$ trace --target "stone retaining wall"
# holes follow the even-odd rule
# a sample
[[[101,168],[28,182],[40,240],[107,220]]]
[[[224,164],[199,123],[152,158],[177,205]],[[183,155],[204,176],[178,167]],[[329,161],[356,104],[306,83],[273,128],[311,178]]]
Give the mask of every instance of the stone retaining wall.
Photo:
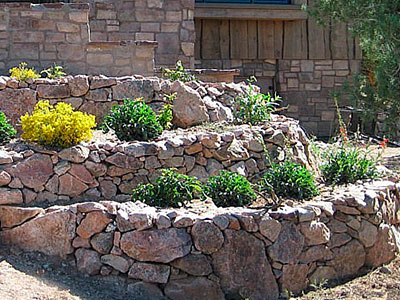
[[[209,83],[196,82],[182,83],[177,81],[172,83],[166,80],[155,77],[144,77],[140,75],[120,77],[115,77],[79,75],[77,76],[70,76],[56,80],[44,79],[27,80],[26,82],[19,82],[8,77],[0,76],[0,108],[11,120],[14,126],[18,124],[19,117],[27,112],[32,112],[35,105],[39,100],[50,100],[51,104],[61,101],[70,103],[74,108],[95,115],[97,123],[101,124],[105,115],[109,113],[111,107],[116,104],[121,104],[126,99],[135,99],[141,97],[156,110],[160,109],[164,103],[164,95],[176,92],[178,97],[173,104],[174,124],[180,127],[187,127],[204,123],[222,121],[233,122],[233,116],[232,109],[235,105],[235,98],[247,92],[248,88],[245,84]]]
[[[120,203],[105,201],[99,203],[87,202],[64,207],[36,208],[0,207],[1,239],[4,244],[16,246],[28,251],[36,250],[50,255],[75,256],[77,269],[91,275],[120,275],[128,278],[128,290],[134,299],[222,299],[237,299],[268,300],[277,299],[282,292],[300,293],[311,284],[357,275],[361,268],[376,267],[394,260],[399,241],[399,185],[391,182],[378,181],[337,190],[332,194],[293,207],[285,206],[276,211],[235,208],[220,209],[208,203],[208,211],[201,213],[188,210],[159,210],[139,203]]]
[[[52,151],[19,142],[0,147],[0,204],[20,204],[31,205],[35,203],[65,201],[77,199],[94,200],[103,199],[121,201],[130,200],[132,189],[140,183],[153,182],[161,168],[177,168],[179,172],[194,176],[205,182],[209,176],[219,174],[220,169],[227,169],[250,177],[266,169],[271,160],[283,161],[288,154],[296,161],[310,169],[315,168],[314,156],[310,152],[309,142],[296,121],[280,116],[274,116],[272,122],[261,127],[231,126],[228,131],[221,133],[208,129],[166,131],[157,141],[124,143],[119,141],[93,142],[58,151]]]
[[[44,69],[56,63],[64,66],[68,74],[106,74],[110,76],[120,76],[136,74],[149,75],[154,75],[154,52],[157,42],[135,41],[121,42],[121,38],[114,42],[91,42],[89,24],[89,5],[84,3],[80,4],[66,4],[60,3],[36,5],[29,3],[0,3],[0,74],[6,75],[11,67],[17,66],[22,60],[38,69]],[[133,40],[132,36],[124,40]]]

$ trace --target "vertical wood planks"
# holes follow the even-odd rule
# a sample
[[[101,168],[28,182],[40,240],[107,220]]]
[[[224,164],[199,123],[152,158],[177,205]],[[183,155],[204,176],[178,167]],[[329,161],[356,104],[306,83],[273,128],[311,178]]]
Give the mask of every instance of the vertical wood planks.
[[[284,21],[284,46],[283,59],[307,59],[308,55],[308,51],[307,30],[307,21]]]
[[[231,59],[247,59],[249,55],[248,48],[248,36],[247,21],[230,20],[230,49]]]
[[[274,27],[274,22],[268,21],[258,21],[258,51],[259,57],[257,58],[264,59],[269,59],[274,58],[275,55],[274,50],[275,50],[274,43],[275,38]]]
[[[273,58],[279,59],[283,57],[283,22],[281,21],[275,21],[274,24],[274,56]]]
[[[332,26],[331,37],[332,59],[347,59],[348,57],[347,53],[348,49],[347,42],[347,25],[345,24],[335,24]]]
[[[201,53],[202,59],[221,59],[220,50],[220,43],[219,39],[220,35],[220,20],[204,20],[202,23],[202,29],[201,42],[202,46],[201,49]]]
[[[257,32],[258,30],[257,25],[257,21],[248,21],[248,40],[247,38],[248,44],[248,58],[251,59],[257,59],[258,57],[258,36]]]
[[[221,57],[223,59],[229,59],[230,57],[230,36],[229,27],[230,25],[228,20],[222,20],[220,24],[220,32],[219,41],[220,45]]]
[[[201,48],[202,42],[201,44],[202,26],[202,21],[201,19],[197,19],[196,21],[195,19],[195,32],[196,36],[195,45],[195,59],[197,60],[201,59]]]

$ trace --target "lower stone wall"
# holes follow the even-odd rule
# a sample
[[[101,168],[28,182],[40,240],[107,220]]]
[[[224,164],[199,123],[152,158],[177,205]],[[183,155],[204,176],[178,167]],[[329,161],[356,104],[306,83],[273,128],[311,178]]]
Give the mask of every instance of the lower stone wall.
[[[25,144],[21,141],[0,148],[0,204],[17,204],[34,205],[38,203],[51,203],[82,199],[97,200],[103,199],[121,201],[131,200],[131,190],[140,183],[154,182],[161,168],[176,168],[179,172],[197,177],[200,181],[206,181],[209,176],[217,175],[222,168],[250,177],[266,169],[270,163],[270,159],[274,161],[283,161],[289,154],[296,162],[315,170],[315,162],[308,140],[296,121],[275,115],[271,123],[261,127],[235,126],[228,127],[229,131],[216,132],[210,129],[202,129],[178,130],[164,133],[158,140],[149,142],[131,142],[127,143],[111,140],[101,142],[95,140],[89,144],[84,144],[58,151],[51,151],[32,145]]]
[[[275,211],[238,208],[217,208],[207,202],[207,209],[202,213],[195,210],[160,210],[137,203],[120,203],[105,201],[99,203],[87,202],[64,207],[36,208],[0,207],[1,239],[3,244],[17,246],[28,251],[36,251],[63,257],[74,255],[79,270],[90,275],[100,275],[118,274],[128,278],[128,291],[136,299],[238,299],[267,300],[277,299],[282,292],[300,293],[311,284],[317,284],[326,280],[341,279],[356,275],[363,268],[376,267],[394,260],[399,244],[399,185],[391,182],[379,181],[337,190],[332,194],[293,207],[285,206]]]

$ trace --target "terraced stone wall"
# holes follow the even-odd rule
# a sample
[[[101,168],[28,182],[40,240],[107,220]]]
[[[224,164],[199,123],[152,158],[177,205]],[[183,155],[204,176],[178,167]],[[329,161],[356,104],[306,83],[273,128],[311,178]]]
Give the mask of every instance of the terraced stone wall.
[[[299,293],[312,284],[357,275],[362,268],[376,267],[394,260],[399,244],[399,185],[392,182],[379,181],[371,183],[344,188],[308,203],[299,204],[294,207],[286,206],[274,211],[267,211],[263,209],[217,208],[210,202],[202,212],[195,209],[181,210],[164,209],[160,210],[137,203],[128,202],[123,204],[109,201],[81,203],[64,207],[36,208],[0,207],[1,237],[2,243],[20,247],[27,251],[40,251],[49,255],[73,256],[79,270],[90,275],[120,275],[128,279],[127,289],[134,299],[219,299],[238,299],[271,300],[286,292]]]

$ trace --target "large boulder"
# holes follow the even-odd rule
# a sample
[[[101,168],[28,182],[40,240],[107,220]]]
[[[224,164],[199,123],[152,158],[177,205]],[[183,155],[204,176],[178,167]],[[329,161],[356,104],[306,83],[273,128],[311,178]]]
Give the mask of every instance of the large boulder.
[[[376,241],[373,247],[367,250],[366,261],[366,265],[370,267],[377,267],[384,264],[388,263],[395,258],[396,254],[396,245],[393,233],[389,225],[381,224],[378,229]]]
[[[0,233],[1,240],[3,244],[17,246],[27,251],[38,251],[49,255],[53,255],[63,257],[73,252],[72,241],[75,237],[76,221],[76,215],[67,209],[60,209],[35,218],[19,226],[9,230],[5,230]]]
[[[94,212],[89,212],[77,228],[77,234],[81,237],[86,239],[91,237],[92,236],[97,233],[100,233],[112,220],[106,212],[102,211],[92,211]]]
[[[147,79],[135,79],[131,78],[133,79],[122,81],[118,81],[117,84],[112,87],[113,96],[113,100],[121,100],[130,99],[143,98],[143,100],[147,102],[151,102],[154,96],[154,91],[152,81]]]
[[[173,107],[173,124],[179,127],[185,128],[201,124],[205,122],[209,121],[209,116],[204,102],[198,92],[189,87],[183,83],[179,81],[175,81],[171,87],[171,92],[176,92],[178,97],[174,100]]]
[[[355,275],[364,264],[366,255],[365,251],[361,243],[355,240],[353,240],[342,247],[333,249],[334,258],[332,262],[332,265],[335,269],[339,277],[345,277]]]
[[[238,231],[227,229],[225,232],[225,242],[221,249],[212,254],[212,262],[214,271],[219,278],[222,289],[229,299],[243,299],[248,298],[254,300],[277,299],[279,294],[278,287],[265,251],[264,243],[249,233],[242,231]]]
[[[72,96],[77,97],[85,95],[88,91],[89,89],[89,85],[88,76],[80,75],[79,75],[72,77],[68,77],[68,84],[70,88]]]
[[[77,267],[79,271],[90,275],[95,275],[99,273],[102,266],[102,265],[99,254],[95,251],[82,248],[80,248],[76,250],[75,254]]]
[[[167,263],[177,258],[182,257],[190,253],[192,243],[190,235],[183,229],[170,228],[166,229],[154,230],[154,229],[143,231],[133,231],[125,233],[122,235],[120,243],[120,248],[129,256],[139,261],[143,261]]]
[[[196,248],[206,254],[211,254],[221,248],[224,242],[224,238],[222,233],[218,227],[211,221],[202,221],[194,224],[192,228],[191,234],[193,238]]]
[[[306,289],[308,285],[308,281],[307,277],[309,269],[308,264],[289,264],[283,266],[281,279],[279,279],[281,287],[281,290],[285,291],[289,291],[292,293],[297,294]]]

